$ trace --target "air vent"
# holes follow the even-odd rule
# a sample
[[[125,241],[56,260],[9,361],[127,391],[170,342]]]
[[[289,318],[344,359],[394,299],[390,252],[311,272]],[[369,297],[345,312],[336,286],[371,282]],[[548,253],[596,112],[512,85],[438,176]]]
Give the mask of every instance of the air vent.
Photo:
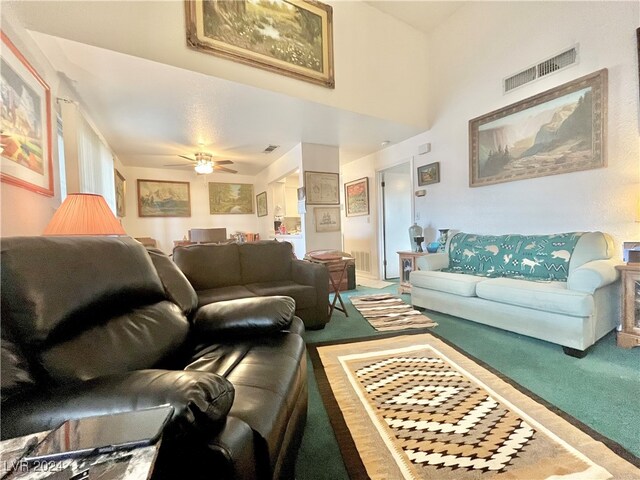
[[[538,63],[538,64],[505,79],[503,83],[504,94],[516,88],[533,81],[539,78],[568,67],[577,63],[578,55],[578,48],[577,45],[555,56]]]
[[[268,154],[272,152],[278,148],[279,148],[279,145],[274,145],[270,144],[269,146],[264,149],[263,153]]]

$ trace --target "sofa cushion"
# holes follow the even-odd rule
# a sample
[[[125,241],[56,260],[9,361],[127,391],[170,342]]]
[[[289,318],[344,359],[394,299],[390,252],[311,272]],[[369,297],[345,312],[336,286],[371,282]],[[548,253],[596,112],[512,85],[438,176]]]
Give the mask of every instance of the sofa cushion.
[[[569,263],[577,243],[583,234],[579,232],[573,232],[549,235],[481,235],[460,233],[454,236],[450,244],[449,265],[444,271],[494,277],[524,278],[529,279],[566,281],[569,271]]]
[[[291,263],[293,259],[293,253],[292,246],[289,242],[265,241],[242,244],[239,250],[242,275],[242,282],[237,282],[245,284],[274,281],[291,280],[292,276],[291,269]]]
[[[581,236],[576,245],[570,261],[569,270],[570,274],[575,269],[591,261],[608,259],[612,257],[615,249],[613,239],[608,235],[601,232],[586,232]]]
[[[182,345],[188,334],[189,324],[177,305],[167,300],[156,304],[138,308],[87,329],[44,350],[40,356],[43,367],[53,379],[60,383],[71,380],[86,380],[101,376],[122,373],[140,369],[153,368],[173,354]]]
[[[75,332],[103,322],[112,316],[126,312],[135,307],[160,301],[165,299],[164,288],[144,247],[132,238],[124,237],[10,237],[2,239],[1,249],[2,305],[2,320],[8,324],[16,341],[25,346],[38,346],[49,341],[61,332]]]
[[[430,289],[462,296],[469,297],[476,296],[476,285],[480,282],[485,281],[484,277],[436,271],[413,271],[410,275],[410,281],[412,286]]]
[[[584,317],[592,315],[594,311],[594,303],[593,296],[588,293],[568,290],[565,282],[533,282],[525,280],[500,278],[496,279],[487,279],[477,284],[476,291],[477,296],[481,298],[511,305],[515,305],[528,308],[573,316]]]
[[[239,244],[230,244],[218,245],[212,244],[192,245],[181,247],[176,247],[173,252],[173,259],[196,291],[243,284],[240,267]]]
[[[222,287],[199,291],[197,292],[198,298],[198,308],[215,302],[231,300],[242,298],[246,298],[259,296],[242,285],[235,285],[233,286]]]
[[[285,296],[292,297],[295,301],[296,309],[306,308],[315,306],[317,301],[316,289],[312,286],[298,284],[290,280],[285,280],[281,281],[270,281],[262,283],[254,283],[245,286],[256,295],[261,296]]]

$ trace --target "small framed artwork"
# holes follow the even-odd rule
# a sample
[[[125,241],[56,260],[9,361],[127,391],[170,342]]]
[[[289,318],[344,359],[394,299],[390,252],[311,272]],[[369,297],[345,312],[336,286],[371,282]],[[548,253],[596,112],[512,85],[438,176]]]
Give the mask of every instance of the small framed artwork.
[[[51,123],[51,99],[49,87],[5,34],[0,32],[2,47],[0,51],[0,88],[1,92],[0,133],[1,156],[0,161],[0,180],[46,196],[53,196],[54,192],[53,181]]]
[[[314,209],[315,227],[316,232],[338,232],[341,230],[340,207],[317,207]]]
[[[209,182],[209,194],[210,214],[254,214],[254,192],[252,184]]]
[[[190,191],[190,182],[184,182],[137,179],[138,209],[139,217],[191,217]]]
[[[354,216],[369,215],[369,194],[368,177],[359,179],[344,184],[345,192],[346,216]]]
[[[339,173],[323,172],[305,171],[305,183],[304,187],[306,196],[306,203],[309,205],[337,205],[340,203],[339,192]]]
[[[249,0],[218,0],[214,1],[185,1],[186,17],[187,43],[190,48],[222,57],[230,60],[334,89],[334,78],[332,26],[332,7],[316,0],[297,0],[260,2]]]
[[[257,216],[260,217],[266,216],[268,214],[267,201],[267,195],[266,191],[264,191],[256,196],[256,202]]]
[[[607,85],[608,69],[602,69],[469,121],[469,186],[474,187],[606,167]]]
[[[116,208],[116,212],[117,216],[121,218],[125,216],[126,214],[125,197],[126,199],[126,180],[120,173],[117,169],[114,169],[115,192]]]
[[[440,175],[439,162],[436,162],[422,166],[417,169],[418,179],[418,185],[421,186],[432,184],[440,182]]]

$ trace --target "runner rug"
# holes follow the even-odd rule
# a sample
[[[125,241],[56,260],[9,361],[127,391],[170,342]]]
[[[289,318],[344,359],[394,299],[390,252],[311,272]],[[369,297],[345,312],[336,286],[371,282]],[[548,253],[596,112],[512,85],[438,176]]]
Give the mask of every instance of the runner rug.
[[[437,326],[437,323],[432,320],[410,306],[397,296],[387,293],[382,294],[376,294],[354,297],[350,297],[351,303],[376,330],[382,331],[406,329],[424,328]]]
[[[562,412],[555,411],[509,383],[432,335],[423,333],[336,344],[309,346],[320,389],[351,479],[522,479],[531,480],[548,478],[594,480],[612,478],[640,478],[639,459]]]

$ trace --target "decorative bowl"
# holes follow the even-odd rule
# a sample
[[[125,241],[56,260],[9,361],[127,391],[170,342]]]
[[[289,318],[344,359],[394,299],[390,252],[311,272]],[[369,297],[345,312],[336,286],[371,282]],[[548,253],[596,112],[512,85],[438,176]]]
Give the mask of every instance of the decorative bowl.
[[[440,245],[439,242],[431,242],[426,246],[428,254],[429,253],[436,253],[438,250]]]

